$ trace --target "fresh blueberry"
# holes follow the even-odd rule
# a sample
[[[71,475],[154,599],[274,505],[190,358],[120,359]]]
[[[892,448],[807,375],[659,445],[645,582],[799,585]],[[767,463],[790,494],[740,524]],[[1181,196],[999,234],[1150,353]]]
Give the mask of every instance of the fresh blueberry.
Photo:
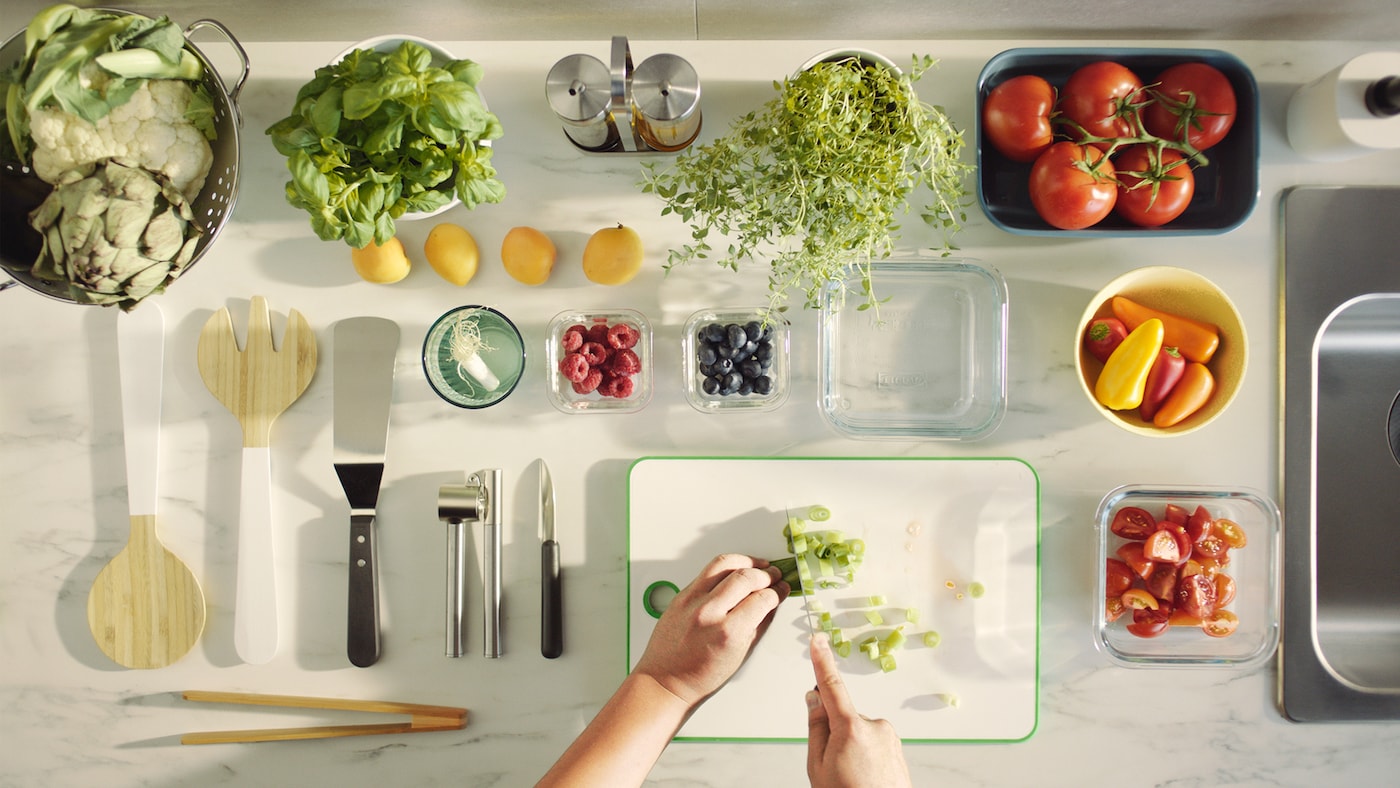
[[[737,349],[744,346],[748,341],[747,333],[743,327],[737,324],[730,323],[725,327],[726,335],[726,339],[730,347]]]
[[[738,392],[741,396],[747,396],[754,393],[755,387],[752,381],[748,380],[744,380],[739,389]]]
[[[742,362],[738,367],[741,374],[747,379],[753,379],[759,377],[763,371],[761,364],[755,359],[751,358]]]
[[[721,392],[727,394],[731,394],[738,391],[744,382],[742,375],[737,372],[731,372],[724,376]]]
[[[762,338],[763,331],[763,327],[759,321],[750,321],[744,326],[748,341],[755,342]]]
[[[765,375],[761,375],[753,379],[753,388],[754,392],[760,395],[768,395],[772,390],[772,379]]]
[[[714,376],[706,376],[702,382],[702,389],[705,394],[710,395],[714,395],[718,393],[721,387],[719,378]]]
[[[766,367],[772,363],[775,353],[774,347],[771,342],[766,340],[759,343],[754,352],[754,357]]]
[[[713,369],[716,374],[725,375],[734,370],[735,366],[733,360],[728,358],[721,358],[712,365]]]
[[[735,348],[731,347],[727,344],[719,344],[714,346],[718,357],[721,359],[732,359],[735,352]]]
[[[702,344],[697,354],[697,359],[701,365],[707,365],[715,363],[718,357],[715,347],[711,343]]]
[[[705,326],[702,330],[703,336],[706,341],[713,343],[720,343],[726,340],[726,334],[723,326],[718,323],[712,323]]]

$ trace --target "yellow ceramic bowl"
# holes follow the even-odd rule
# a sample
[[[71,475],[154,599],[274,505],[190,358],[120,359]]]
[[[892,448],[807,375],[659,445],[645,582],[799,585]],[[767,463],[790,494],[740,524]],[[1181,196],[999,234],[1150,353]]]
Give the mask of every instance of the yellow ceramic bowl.
[[[1094,296],[1080,319],[1074,336],[1076,367],[1082,390],[1093,407],[1111,422],[1130,432],[1152,437],[1167,437],[1185,434],[1202,428],[1219,416],[1237,395],[1246,371],[1247,341],[1244,325],[1234,303],[1220,288],[1200,274],[1177,267],[1157,266],[1137,269],[1115,279]],[[1211,398],[1199,411],[1172,427],[1160,428],[1141,418],[1136,410],[1116,411],[1104,407],[1095,397],[1094,387],[1103,365],[1084,348],[1082,339],[1090,322],[1096,318],[1113,316],[1111,302],[1114,296],[1123,296],[1153,309],[1213,324],[1220,331],[1220,345],[1208,365],[1216,381],[1216,388]]]

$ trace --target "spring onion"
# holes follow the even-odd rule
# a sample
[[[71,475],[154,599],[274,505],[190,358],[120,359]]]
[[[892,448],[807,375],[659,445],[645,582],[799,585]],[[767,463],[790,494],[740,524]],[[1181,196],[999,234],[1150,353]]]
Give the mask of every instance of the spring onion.
[[[480,353],[494,349],[481,335],[476,310],[467,310],[454,321],[450,343],[450,353],[453,360],[458,363],[458,376],[469,385],[479,384],[485,393],[495,391],[500,385],[500,381],[481,357]]]

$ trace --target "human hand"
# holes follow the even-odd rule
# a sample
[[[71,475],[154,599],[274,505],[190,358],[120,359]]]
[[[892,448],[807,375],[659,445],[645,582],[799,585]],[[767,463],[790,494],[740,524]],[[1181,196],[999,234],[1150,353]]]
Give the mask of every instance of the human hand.
[[[857,786],[880,786],[884,788],[907,788],[912,785],[900,740],[892,725],[885,719],[871,720],[857,713],[838,670],[827,637],[821,634],[812,636],[809,648],[816,678],[816,689],[807,693],[809,736],[807,772],[813,788],[853,788]]]
[[[693,709],[733,677],[771,621],[773,612],[790,591],[779,571],[764,560],[740,555],[722,555],[712,560],[686,588],[680,591],[662,615],[633,674],[646,674]]]

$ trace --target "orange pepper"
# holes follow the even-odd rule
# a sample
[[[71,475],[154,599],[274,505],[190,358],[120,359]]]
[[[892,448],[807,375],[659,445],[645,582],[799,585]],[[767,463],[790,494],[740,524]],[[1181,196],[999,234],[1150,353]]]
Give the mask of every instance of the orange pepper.
[[[1215,383],[1212,373],[1204,364],[1194,362],[1188,364],[1180,379],[1167,398],[1161,405],[1153,419],[1154,426],[1161,428],[1174,426],[1192,415],[1208,402],[1215,389]]]
[[[1152,309],[1121,296],[1115,296],[1110,305],[1115,316],[1122,321],[1130,332],[1147,320],[1154,318],[1160,319],[1164,326],[1163,345],[1176,348],[1187,360],[1207,364],[1218,348],[1220,341],[1218,328],[1212,324]]]

